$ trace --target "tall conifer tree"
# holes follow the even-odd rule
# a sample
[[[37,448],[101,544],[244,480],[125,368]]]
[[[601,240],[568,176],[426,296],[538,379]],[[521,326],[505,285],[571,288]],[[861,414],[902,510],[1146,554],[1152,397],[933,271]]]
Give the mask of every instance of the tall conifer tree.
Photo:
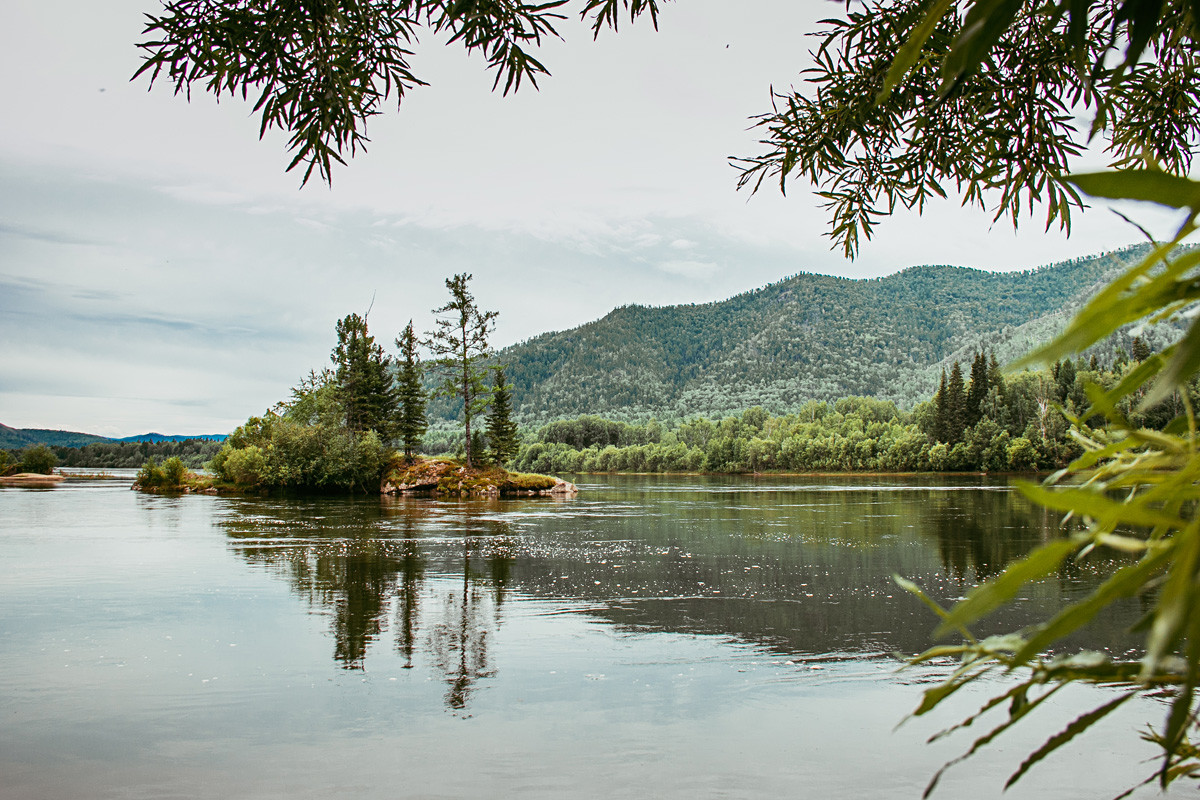
[[[426,407],[426,394],[422,384],[423,369],[417,350],[418,342],[411,320],[396,341],[400,354],[398,376],[397,375],[398,403],[397,436],[401,441],[405,458],[411,461],[419,448],[424,434],[427,430]]]
[[[970,382],[965,401],[965,423],[968,428],[978,423],[982,416],[982,408],[989,389],[987,357],[980,351],[975,354],[972,362]]]
[[[989,351],[988,368],[988,380],[990,388],[995,388],[1002,394],[1005,389],[1003,375],[996,357],[994,350]]]
[[[519,447],[518,426],[511,418],[512,407],[511,398],[511,385],[506,383],[503,367],[498,367],[493,370],[494,381],[487,425],[487,437],[493,462],[502,467],[515,457]]]
[[[488,340],[497,315],[495,311],[480,312],[467,288],[471,275],[464,272],[444,281],[452,298],[443,306],[432,311],[437,316],[436,326],[424,343],[436,357],[434,364],[440,375],[438,395],[459,398],[463,403],[465,461],[468,466],[473,466],[473,443],[471,425],[473,419],[486,408],[490,396],[483,382],[487,371],[485,364],[492,354]]]
[[[946,411],[946,442],[951,443],[961,441],[966,424],[966,394],[961,367],[957,361],[953,365],[947,382],[945,407]]]
[[[374,430],[385,442],[392,437],[395,412],[396,394],[391,371],[391,359],[369,333],[367,319],[356,314],[351,314],[336,323],[338,342],[330,357],[336,368],[334,374],[337,398],[344,410],[346,426],[356,432]]]
[[[939,388],[934,398],[935,410],[934,439],[939,442],[948,442],[948,418],[947,401],[948,397],[947,388],[947,377],[944,368],[941,372]]]

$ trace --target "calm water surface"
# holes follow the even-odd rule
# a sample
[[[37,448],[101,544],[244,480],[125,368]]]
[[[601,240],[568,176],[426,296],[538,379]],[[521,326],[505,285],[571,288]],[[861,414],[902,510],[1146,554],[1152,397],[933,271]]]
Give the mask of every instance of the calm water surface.
[[[999,478],[727,479],[585,478],[578,499],[442,502],[423,499],[245,499],[141,496],[119,481],[70,481],[51,491],[0,490],[0,798],[609,798],[918,797],[934,770],[971,743],[962,737],[926,746],[925,738],[979,706],[986,695],[968,692],[942,716],[895,727],[947,665],[898,672],[893,652],[916,652],[930,645],[931,615],[890,580],[899,571],[947,603],[1056,531],[1056,519],[1027,504]],[[1009,796],[1063,800],[1112,796],[1147,773],[1135,731],[1164,712],[1150,700],[1123,712],[1030,773]],[[1067,695],[1047,719],[947,773],[935,797],[999,797],[1003,781],[1041,740],[1104,696],[1101,689]],[[994,627],[1017,627],[1095,586],[1115,565],[1100,560],[1077,565],[1030,590]],[[1073,642],[1123,652],[1135,644],[1124,632],[1142,611],[1132,602]]]

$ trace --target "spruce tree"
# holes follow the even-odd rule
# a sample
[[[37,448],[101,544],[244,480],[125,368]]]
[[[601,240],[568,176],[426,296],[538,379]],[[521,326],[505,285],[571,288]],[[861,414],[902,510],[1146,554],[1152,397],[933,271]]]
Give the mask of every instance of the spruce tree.
[[[936,411],[935,415],[934,438],[936,442],[947,442],[949,438],[947,433],[948,429],[948,416],[947,401],[948,397],[947,386],[947,377],[944,368],[941,373],[939,388],[934,398]]]
[[[1075,387],[1076,377],[1076,366],[1071,360],[1063,360],[1055,373],[1058,399],[1060,403],[1065,403]]]
[[[988,362],[988,376],[989,388],[994,388],[1003,395],[1005,387],[1003,376],[997,359],[994,350],[990,350]]]
[[[405,458],[411,461],[420,447],[423,436],[427,429],[426,408],[427,397],[422,383],[423,369],[417,352],[418,342],[411,320],[396,341],[400,354],[397,382],[398,400],[397,436],[401,442]]]
[[[977,352],[972,362],[970,383],[965,402],[965,423],[968,428],[978,423],[982,416],[982,407],[989,388],[987,359],[982,352]]]
[[[946,410],[946,441],[951,444],[961,441],[966,425],[966,394],[961,367],[957,361],[953,365],[947,382],[945,406]]]
[[[331,359],[336,367],[334,376],[337,398],[342,407],[346,426],[352,431],[359,432],[374,430],[384,442],[392,438],[396,401],[396,393],[391,371],[391,359],[369,333],[366,317],[351,314],[336,323],[338,342],[331,355]]]
[[[1152,355],[1152,350],[1141,336],[1137,336],[1132,340],[1131,347],[1131,353],[1133,360],[1139,363],[1144,361]]]
[[[487,425],[487,436],[493,463],[503,467],[516,456],[519,447],[518,426],[511,418],[512,407],[510,390],[512,386],[506,383],[503,367],[498,367],[493,370],[494,381]]]
[[[443,306],[432,311],[436,315],[447,315],[437,319],[435,329],[429,333],[424,343],[436,357],[434,364],[440,376],[437,394],[441,396],[456,397],[463,402],[465,463],[468,467],[473,466],[473,440],[471,426],[472,420],[487,407],[489,395],[483,382],[486,374],[485,363],[492,353],[488,340],[497,312],[492,311],[480,312],[466,286],[472,275],[463,273],[445,281],[452,298]]]

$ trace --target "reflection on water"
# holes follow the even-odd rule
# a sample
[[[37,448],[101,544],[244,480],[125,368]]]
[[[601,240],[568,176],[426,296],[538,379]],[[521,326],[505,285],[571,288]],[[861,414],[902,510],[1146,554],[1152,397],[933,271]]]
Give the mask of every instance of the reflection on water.
[[[527,500],[443,502],[420,499],[289,501],[241,501],[220,522],[239,557],[285,580],[315,613],[330,617],[334,659],[345,669],[365,670],[372,647],[390,641],[408,669],[423,665],[446,684],[445,705],[456,712],[466,709],[478,683],[496,674],[489,641],[502,624],[506,596],[567,601],[578,612],[630,631],[719,635],[750,642],[796,658],[839,661],[917,652],[928,646],[933,621],[924,606],[895,587],[894,572],[916,580],[946,604],[1040,543],[1060,534],[1058,517],[1030,504],[1004,484],[921,485],[920,481],[751,484],[713,479],[675,483],[616,477],[570,501]],[[1091,589],[1114,568],[1109,561],[1072,562],[987,623],[987,631],[1013,629],[1048,614],[1055,605]],[[1136,643],[1126,632],[1142,611],[1132,601],[1073,639],[1071,645],[1127,650]]]
[[[914,721],[893,733],[923,687],[951,667],[938,663],[898,674],[892,653],[923,650],[935,623],[924,606],[895,588],[893,572],[914,579],[945,603],[1057,531],[1056,521],[993,479],[612,478],[593,479],[575,500],[436,501],[411,498],[244,499],[140,495],[118,482],[80,481],[42,494],[0,490],[0,788],[4,800],[62,797],[294,798],[498,797],[547,798],[642,797],[668,798],[809,796],[845,800],[875,793],[916,799],[935,768],[966,749],[954,736],[928,747],[924,739],[958,717]],[[1150,702],[1125,705],[1085,747],[1035,769],[1021,786],[1021,799],[1070,800],[1112,795],[1142,776],[1136,731],[1162,715]],[[1056,695],[1058,716],[944,776],[938,796],[994,798],[1020,759],[1097,699],[1098,689]],[[1116,565],[1091,559],[1073,564],[1024,593],[988,626],[998,631],[1023,625],[1097,585]],[[1076,638],[1074,644],[1124,649],[1133,645],[1125,630],[1141,614],[1132,600]],[[952,698],[966,714],[982,703],[982,688],[967,687]]]

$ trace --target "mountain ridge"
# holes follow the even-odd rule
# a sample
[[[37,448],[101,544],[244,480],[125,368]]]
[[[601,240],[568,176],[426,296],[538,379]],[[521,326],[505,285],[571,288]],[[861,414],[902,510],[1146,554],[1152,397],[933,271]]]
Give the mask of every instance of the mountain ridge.
[[[126,442],[131,443],[168,441],[173,442],[195,439],[223,441],[227,434],[186,435],[166,435],[154,432],[127,437],[115,438],[80,432],[55,429],[27,428],[17,429],[0,423],[0,449],[13,450],[43,444],[48,446],[71,447],[78,448],[92,443],[107,442]]]
[[[1061,330],[1074,310],[1115,275],[1143,256],[1151,245],[1143,244],[1028,269],[1001,273],[947,265],[917,265],[880,278],[858,279],[802,272],[722,301],[652,307],[633,304],[615,308],[603,317],[568,330],[545,333],[499,351],[497,361],[504,363],[518,416],[526,425],[586,413],[625,419],[698,415],[719,416],[759,404],[773,413],[786,413],[811,400],[833,400],[852,395],[878,397],[908,408],[932,394],[942,368],[979,348],[991,348],[1006,359],[1037,331],[1042,343]],[[1154,335],[1165,344],[1178,334],[1169,325]],[[430,410],[448,417],[453,408],[443,402]]]

